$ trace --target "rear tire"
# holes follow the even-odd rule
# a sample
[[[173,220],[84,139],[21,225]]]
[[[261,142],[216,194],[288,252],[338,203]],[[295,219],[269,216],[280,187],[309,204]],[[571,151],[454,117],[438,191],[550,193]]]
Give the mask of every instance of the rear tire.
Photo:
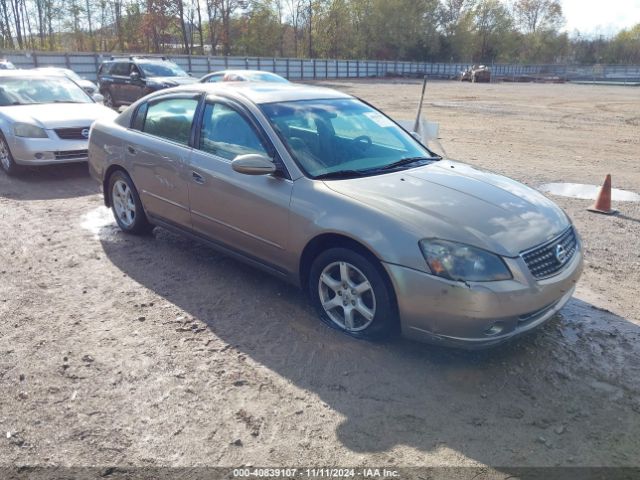
[[[5,171],[7,175],[11,176],[15,176],[22,172],[22,167],[15,162],[14,160],[7,141],[3,134],[0,131],[0,167]]]
[[[376,260],[350,249],[339,247],[329,249],[323,252],[314,260],[310,270],[308,285],[309,296],[322,321],[333,328],[356,338],[373,339],[384,339],[396,333],[398,325],[394,293],[381,265]]]
[[[103,95],[104,99],[103,102],[104,106],[105,106],[112,109],[117,110],[118,106],[115,102],[112,95],[110,91],[106,90]]]
[[[145,213],[135,185],[128,174],[121,170],[117,170],[110,175],[108,184],[111,207],[116,221],[121,230],[127,233],[135,234],[139,235],[149,233],[154,227],[148,220]]]

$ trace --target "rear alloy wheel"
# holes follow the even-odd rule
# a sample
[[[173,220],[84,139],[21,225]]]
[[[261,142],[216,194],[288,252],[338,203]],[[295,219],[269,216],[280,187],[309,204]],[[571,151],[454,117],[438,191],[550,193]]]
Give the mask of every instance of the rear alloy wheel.
[[[115,218],[118,225],[124,232],[136,234],[140,234],[147,233],[153,229],[153,225],[149,223],[143,208],[137,191],[130,177],[124,171],[118,170],[111,175],[109,182],[109,188],[112,210]]]
[[[116,109],[117,107],[114,102],[112,95],[109,91],[105,91],[103,97],[104,97],[103,101],[103,105],[109,108]]]
[[[8,144],[3,134],[0,132],[0,166],[9,176],[13,176],[18,174],[21,170],[20,166],[16,164],[13,158]]]
[[[323,321],[329,325],[354,337],[367,338],[379,338],[387,336],[392,333],[397,322],[392,294],[379,266],[374,265],[371,260],[352,250],[344,248],[334,248],[321,253],[312,265],[309,282],[309,293],[314,304]]]

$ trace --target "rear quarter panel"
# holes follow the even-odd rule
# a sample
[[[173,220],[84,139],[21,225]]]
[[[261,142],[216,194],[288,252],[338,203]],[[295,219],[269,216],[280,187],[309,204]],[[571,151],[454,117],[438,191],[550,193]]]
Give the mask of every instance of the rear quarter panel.
[[[90,132],[88,149],[89,165],[90,175],[102,185],[105,179],[105,175],[108,169],[112,165],[119,165],[126,169],[125,160],[123,135],[127,130],[112,121],[107,121],[99,120],[93,124]]]

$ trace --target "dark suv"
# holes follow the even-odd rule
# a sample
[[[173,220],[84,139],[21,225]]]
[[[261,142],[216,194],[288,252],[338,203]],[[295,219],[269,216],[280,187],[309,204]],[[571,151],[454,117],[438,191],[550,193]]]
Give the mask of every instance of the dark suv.
[[[98,70],[98,77],[100,93],[104,96],[104,105],[114,108],[131,104],[140,98],[152,92],[162,89],[179,85],[198,82],[179,66],[163,57],[133,57],[114,58],[101,64]]]

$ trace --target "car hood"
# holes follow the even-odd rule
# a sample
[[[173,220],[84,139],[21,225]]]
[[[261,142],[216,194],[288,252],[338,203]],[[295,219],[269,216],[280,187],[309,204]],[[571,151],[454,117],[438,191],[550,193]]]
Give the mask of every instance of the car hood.
[[[56,104],[20,105],[2,108],[2,114],[13,122],[21,122],[34,124],[46,129],[65,127],[71,127],[90,126],[95,120],[102,119],[111,119],[116,117],[117,113],[101,104],[93,103],[76,104],[70,103],[60,103]]]
[[[489,250],[504,256],[514,257],[523,251],[553,238],[569,226],[570,222],[565,213],[554,203],[538,192],[518,182],[502,176],[482,171],[461,163],[443,160],[426,166],[377,176],[324,182],[330,189],[371,206],[397,219],[414,231],[417,238],[438,238],[461,242]]]
[[[197,83],[198,79],[191,77],[174,77],[171,76],[167,77],[149,77],[152,82],[160,84],[164,83],[174,85],[176,86]]]

